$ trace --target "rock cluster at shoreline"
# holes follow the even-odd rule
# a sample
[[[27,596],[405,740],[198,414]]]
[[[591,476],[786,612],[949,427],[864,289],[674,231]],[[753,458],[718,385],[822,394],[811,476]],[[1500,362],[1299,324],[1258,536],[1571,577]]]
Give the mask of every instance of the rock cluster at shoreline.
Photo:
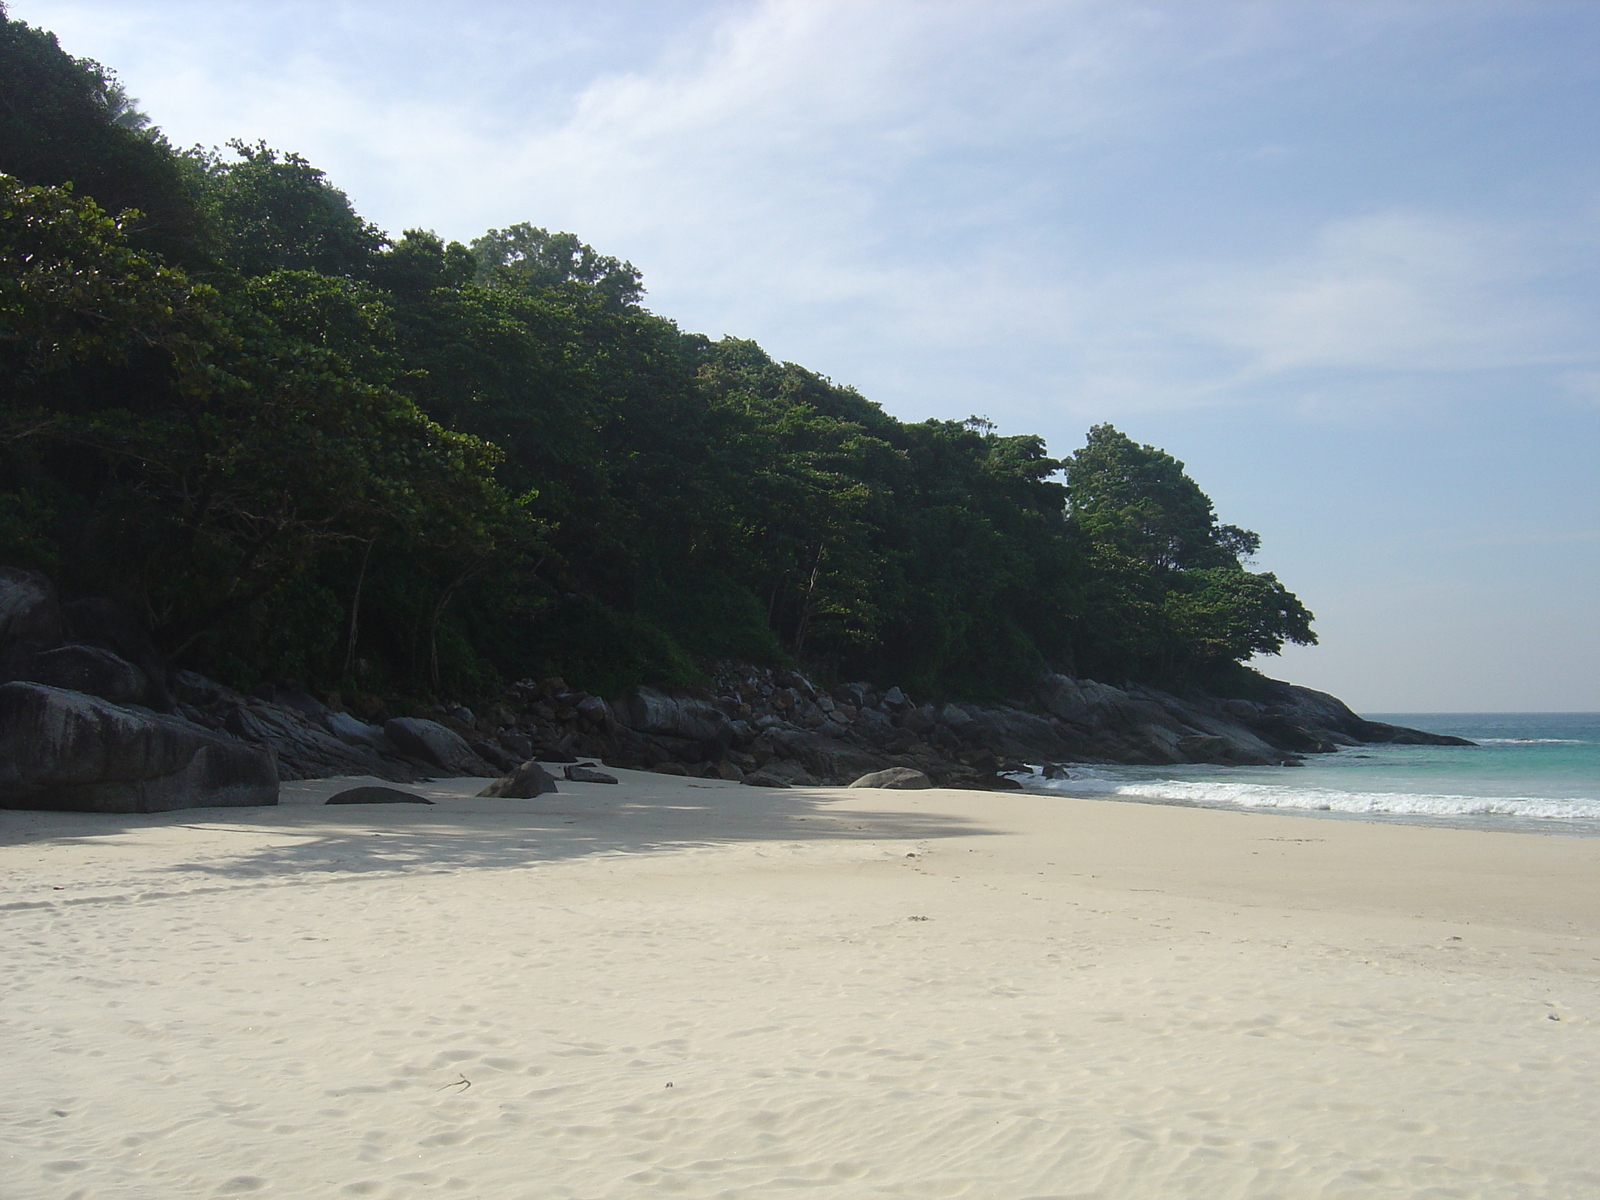
[[[1306,755],[1371,742],[1459,744],[1461,740],[1364,720],[1331,695],[1267,680],[1264,700],[1219,699],[1196,691],[1181,695],[1135,684],[1124,688],[1058,675],[1043,676],[1030,705],[918,704],[899,687],[878,690],[863,682],[821,688],[796,671],[729,665],[706,692],[673,694],[649,687],[609,699],[572,689],[561,678],[519,681],[498,702],[475,713],[462,706],[436,706],[414,723],[446,730],[498,773],[510,773],[523,761],[574,762],[579,756],[622,767],[772,786],[843,785],[872,773],[896,769],[919,772],[941,787],[1010,788],[1018,786],[1004,774],[1026,766],[1068,763],[1292,765]],[[309,721],[359,723],[301,692],[278,693],[276,707],[298,705]],[[380,712],[362,735],[392,749],[396,722]],[[279,749],[280,762],[305,759],[286,743]],[[275,705],[252,698],[247,702],[266,711]]]
[[[796,671],[728,665],[702,694],[673,694],[647,687],[609,699],[574,690],[559,678],[520,681],[480,713],[455,704],[400,716],[371,706],[351,713],[335,692],[316,697],[296,686],[264,687],[249,696],[189,671],[168,671],[138,625],[105,600],[60,604],[47,578],[34,572],[0,567],[0,807],[130,812],[216,805],[276,803],[277,781],[365,774],[398,783],[440,776],[511,776],[533,761],[575,763],[579,755],[616,766],[777,787],[844,784],[884,771],[915,772],[944,787],[1016,788],[1008,772],[1063,763],[1288,765],[1306,755],[1369,742],[1464,744],[1459,740],[1364,720],[1331,695],[1268,680],[1261,700],[1230,699],[1046,674],[1026,701],[1005,705],[917,702],[902,689],[855,682],[824,689]]]
[[[279,779],[271,753],[222,732],[197,725],[175,712],[164,665],[140,625],[107,600],[86,600],[63,605],[45,575],[0,566],[0,807],[133,813],[203,806],[250,806],[277,803]]]

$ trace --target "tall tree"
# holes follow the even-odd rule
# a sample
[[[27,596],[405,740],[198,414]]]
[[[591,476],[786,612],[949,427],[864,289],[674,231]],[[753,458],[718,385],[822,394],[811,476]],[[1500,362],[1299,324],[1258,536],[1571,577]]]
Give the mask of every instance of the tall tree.
[[[80,585],[108,579],[147,613],[158,636],[174,650],[295,578],[329,548],[386,529],[395,542],[457,555],[487,553],[519,527],[519,511],[493,480],[494,447],[431,423],[393,385],[394,359],[383,351],[388,315],[377,297],[345,281],[312,273],[276,272],[222,292],[131,247],[120,222],[62,188],[28,188],[0,176],[0,300],[10,318],[0,350],[0,441],[7,451],[0,477],[20,492],[45,479],[63,571]]]
[[[137,212],[122,223],[129,243],[191,266],[205,261],[213,246],[201,208],[199,175],[192,164],[172,151],[163,137],[136,108],[113,73],[95,61],[66,54],[53,34],[8,17],[0,6],[0,172],[32,185],[72,185],[80,194],[93,197],[108,213]]]
[[[230,159],[218,152],[196,154],[205,174],[206,196],[219,232],[225,262],[247,275],[261,275],[273,270],[302,270],[349,278],[366,278],[386,238],[378,228],[358,217],[345,194],[327,181],[324,173],[297,154],[280,152],[261,142],[252,145],[236,139],[228,144],[235,157]]]
[[[1085,445],[1065,463],[1073,520],[1095,543],[1110,546],[1156,569],[1175,570],[1238,565],[1238,559],[1251,557],[1259,547],[1259,537],[1252,532],[1217,522],[1212,502],[1185,472],[1183,463],[1151,445],[1140,445],[1107,423],[1090,429]]]
[[[1311,613],[1269,573],[1248,573],[1240,562],[1258,550],[1260,538],[1252,532],[1217,522],[1212,502],[1184,471],[1182,463],[1152,446],[1137,444],[1107,423],[1091,428],[1086,444],[1065,463],[1072,525],[1086,547],[1085,610],[1078,638],[1081,660],[1099,673],[1165,678],[1208,673],[1258,654],[1276,654],[1286,642],[1314,644]]]

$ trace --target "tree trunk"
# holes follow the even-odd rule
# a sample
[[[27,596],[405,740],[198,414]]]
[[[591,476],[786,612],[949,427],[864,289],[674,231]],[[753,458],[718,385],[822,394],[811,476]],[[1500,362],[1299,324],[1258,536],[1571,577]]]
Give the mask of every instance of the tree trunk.
[[[429,636],[429,661],[431,685],[437,695],[440,684],[437,644],[437,634],[438,626],[444,610],[456,588],[472,574],[485,559],[481,557],[463,571],[444,589],[431,614]]]
[[[371,554],[376,538],[367,541],[351,603],[347,635],[347,648],[342,673],[343,677],[349,678],[353,666],[358,630],[358,616],[364,580]]]
[[[819,546],[817,551],[804,595],[804,599],[795,637],[794,653],[797,660],[801,658],[810,617],[813,609],[814,595],[825,551],[824,546]]]

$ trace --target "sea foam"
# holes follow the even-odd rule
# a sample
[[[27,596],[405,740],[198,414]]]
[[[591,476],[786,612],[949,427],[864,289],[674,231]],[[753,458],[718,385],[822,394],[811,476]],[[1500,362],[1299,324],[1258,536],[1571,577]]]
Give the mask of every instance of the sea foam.
[[[1552,821],[1600,821],[1600,798],[1496,797],[1443,794],[1351,791],[1328,788],[1235,782],[1161,779],[1132,781],[1107,777],[1091,769],[1075,769],[1068,778],[1049,780],[1039,775],[1017,776],[1031,790],[1045,790],[1067,794],[1217,807],[1288,810],[1378,816],[1425,816],[1451,818],[1489,816]]]

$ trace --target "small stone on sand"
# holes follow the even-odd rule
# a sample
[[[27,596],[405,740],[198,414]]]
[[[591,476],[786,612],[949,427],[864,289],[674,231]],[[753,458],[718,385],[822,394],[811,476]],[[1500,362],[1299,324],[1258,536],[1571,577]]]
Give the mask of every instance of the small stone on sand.
[[[330,805],[341,804],[377,804],[398,803],[433,804],[434,802],[424,797],[397,789],[379,786],[362,786],[341,791],[328,799],[325,803]]]

